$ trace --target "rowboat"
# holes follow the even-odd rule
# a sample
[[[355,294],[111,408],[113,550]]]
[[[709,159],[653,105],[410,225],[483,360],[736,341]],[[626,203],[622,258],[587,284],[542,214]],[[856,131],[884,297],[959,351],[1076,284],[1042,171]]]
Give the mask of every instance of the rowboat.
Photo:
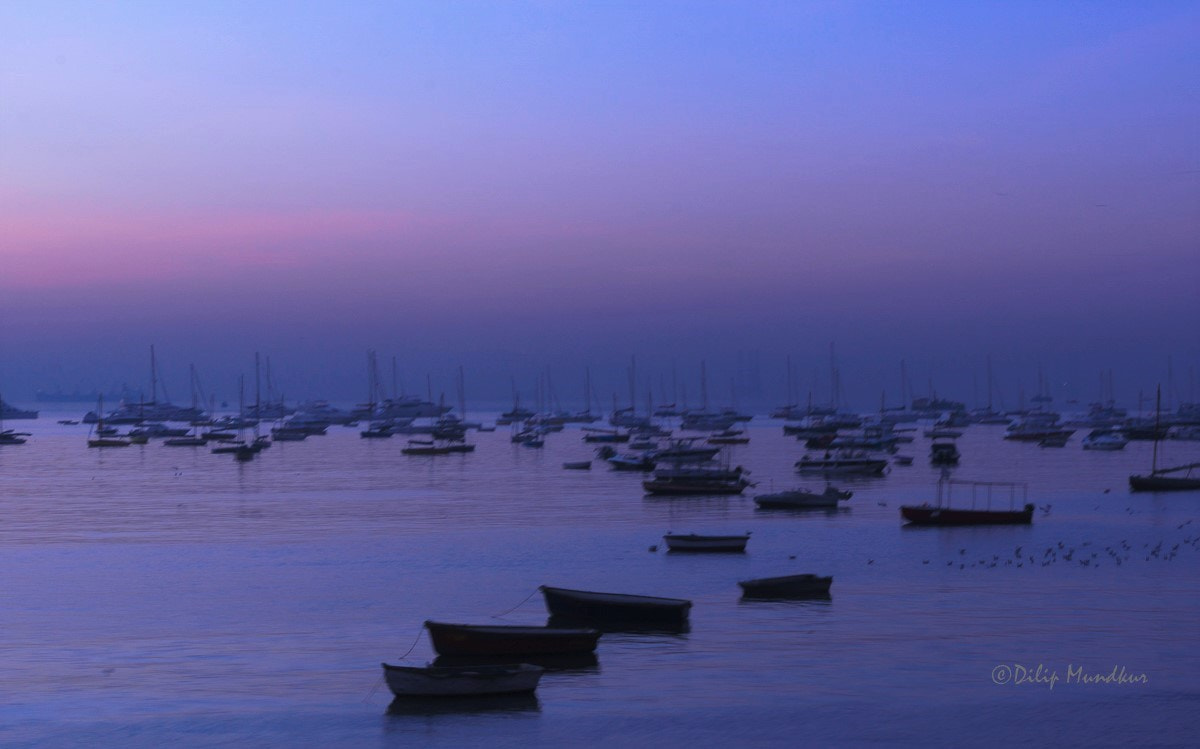
[[[740,535],[725,535],[667,534],[662,537],[670,552],[710,552],[737,553],[744,552],[750,536],[747,534]]]
[[[678,627],[686,624],[692,604],[689,600],[648,596],[563,589],[544,585],[539,587],[544,596],[546,607],[551,614],[568,620],[604,623],[621,623],[654,624]]]
[[[555,628],[543,626],[481,625],[452,624],[426,621],[424,626],[428,629],[434,649],[441,655],[458,656],[474,656],[511,655],[515,656],[568,654],[593,652],[601,634],[599,630],[584,628]]]
[[[828,594],[833,580],[832,576],[819,576],[812,574],[791,575],[747,580],[738,582],[743,591],[743,596],[749,598],[791,598],[823,596]]]
[[[520,693],[534,691],[544,671],[541,667],[529,664],[492,665],[451,667],[438,666],[428,667],[413,667],[399,666],[382,663],[386,683],[396,697],[449,697]]]
[[[817,493],[807,489],[799,488],[776,493],[755,496],[754,501],[758,507],[768,509],[837,508],[838,502],[849,500],[853,494],[849,491],[839,490],[829,484],[823,492]]]

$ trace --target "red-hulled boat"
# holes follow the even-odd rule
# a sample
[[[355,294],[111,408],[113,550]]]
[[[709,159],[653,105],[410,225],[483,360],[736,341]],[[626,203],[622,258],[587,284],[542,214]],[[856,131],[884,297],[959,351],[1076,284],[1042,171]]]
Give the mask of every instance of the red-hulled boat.
[[[452,624],[426,621],[425,626],[428,630],[435,650],[441,655],[456,656],[492,656],[496,655],[515,656],[584,654],[594,652],[601,632],[595,629],[583,628],[556,628],[543,626],[475,625]]]

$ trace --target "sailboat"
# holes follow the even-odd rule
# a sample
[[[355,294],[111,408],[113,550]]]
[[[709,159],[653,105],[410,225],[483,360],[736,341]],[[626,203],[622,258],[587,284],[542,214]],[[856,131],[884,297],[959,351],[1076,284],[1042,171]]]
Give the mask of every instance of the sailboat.
[[[244,462],[250,461],[264,447],[256,437],[254,443],[249,444],[245,441],[241,427],[239,427],[238,440],[213,449],[212,454],[227,454],[232,453],[237,461]],[[239,417],[245,414],[244,391],[244,378],[240,378],[239,383]],[[257,433],[257,422],[255,422],[255,430]]]
[[[1161,405],[1161,385],[1157,389],[1155,426],[1152,459],[1152,469],[1149,475],[1131,475],[1129,479],[1131,491],[1177,491],[1200,490],[1200,462],[1162,469],[1157,467],[1157,459],[1158,447],[1161,436],[1159,425]]]
[[[104,420],[103,397],[101,394],[98,398],[97,421],[95,425],[95,431],[96,437],[88,439],[87,444],[89,448],[123,447],[130,446],[131,442],[129,440],[116,436],[103,436],[104,428]]]

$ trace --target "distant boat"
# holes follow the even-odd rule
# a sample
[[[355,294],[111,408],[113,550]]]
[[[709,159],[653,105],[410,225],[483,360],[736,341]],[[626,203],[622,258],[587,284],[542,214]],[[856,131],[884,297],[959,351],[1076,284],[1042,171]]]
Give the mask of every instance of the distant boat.
[[[1095,429],[1082,440],[1082,446],[1084,450],[1107,451],[1123,450],[1129,441],[1119,432],[1103,429]]]
[[[563,462],[563,468],[567,470],[590,470],[592,461],[583,461]]]
[[[632,471],[647,472],[652,471],[656,468],[656,463],[653,457],[648,454],[635,455],[631,454],[616,454],[606,458],[612,469],[620,471]]]
[[[833,579],[832,576],[820,576],[812,574],[796,574],[790,575],[747,580],[737,583],[742,589],[744,598],[778,599],[789,598],[806,598],[828,596]]]
[[[428,631],[435,651],[441,655],[452,656],[525,656],[577,654],[594,652],[597,642],[601,635],[599,630],[587,628],[561,628],[540,626],[486,625],[452,624],[426,621],[425,626]]]
[[[955,443],[952,439],[935,440],[931,445],[930,454],[930,463],[934,465],[958,465],[960,458],[960,454]]]
[[[0,397],[0,421],[5,419],[12,420],[21,420],[25,419],[29,420],[38,419],[38,411],[26,410],[20,409],[7,403]]]
[[[679,627],[686,624],[692,604],[689,600],[636,595],[575,590],[552,587],[543,585],[539,589],[543,594],[548,611],[554,616],[569,620],[586,621],[611,624],[660,625],[671,627]]]
[[[776,493],[755,496],[754,501],[758,507],[766,509],[836,508],[839,502],[849,500],[853,492],[839,490],[828,484],[823,492],[817,493],[807,489],[799,488]]]
[[[1158,469],[1157,464],[1158,445],[1160,441],[1158,424],[1161,405],[1161,386],[1159,386],[1156,399],[1156,409],[1155,438],[1153,444],[1152,469],[1149,475],[1131,475],[1129,479],[1131,491],[1181,491],[1200,490],[1200,462],[1168,468]]]
[[[397,698],[420,697],[458,697],[533,692],[545,670],[541,667],[530,664],[464,666],[460,667],[443,666],[409,667],[383,664],[384,676],[390,690]]]
[[[743,430],[732,430],[732,429],[714,434],[707,439],[707,443],[717,445],[740,444],[748,444],[750,438],[744,435]]]
[[[863,451],[842,450],[834,452],[827,452],[822,456],[805,455],[794,464],[799,473],[835,474],[861,474],[866,475],[883,474],[888,464],[887,459]]]
[[[665,534],[663,538],[670,552],[697,552],[740,553],[744,551],[751,535],[747,534],[737,535]]]
[[[1017,491],[1021,492],[1023,500],[1028,498],[1027,484],[1008,482],[992,482],[958,481],[950,479],[948,470],[944,469],[938,482],[935,504],[924,504],[917,506],[902,506],[900,510],[903,519],[912,525],[945,526],[978,525],[1031,524],[1034,505],[1025,501],[1021,509],[1015,509]],[[951,507],[951,493],[955,486],[970,487],[971,509]],[[1010,506],[1008,510],[992,509],[991,501],[995,493],[1007,494]],[[985,505],[982,509],[975,505],[982,500]]]
[[[455,453],[473,452],[476,445],[455,441],[451,441],[436,443],[431,440],[409,440],[408,445],[401,450],[402,454],[413,456],[426,456],[445,455]]]
[[[3,428],[3,410],[0,406],[0,445],[18,445],[26,443],[25,437],[30,436],[30,433],[16,432],[15,430]],[[4,404],[2,398],[0,398],[0,404]]]
[[[630,441],[630,434],[626,432],[620,432],[616,430],[612,430],[584,427],[584,442],[589,443],[624,443]]]
[[[123,447],[130,446],[131,442],[126,439],[115,436],[105,436],[105,428],[103,420],[103,398],[101,397],[98,402],[98,408],[97,412],[98,416],[95,426],[95,432],[96,436],[87,440],[87,444],[89,448],[100,448]]]
[[[739,494],[753,484],[746,478],[744,469],[740,466],[733,469],[711,468],[675,468],[657,471],[652,479],[643,481],[643,488],[647,493],[657,495],[726,495]]]

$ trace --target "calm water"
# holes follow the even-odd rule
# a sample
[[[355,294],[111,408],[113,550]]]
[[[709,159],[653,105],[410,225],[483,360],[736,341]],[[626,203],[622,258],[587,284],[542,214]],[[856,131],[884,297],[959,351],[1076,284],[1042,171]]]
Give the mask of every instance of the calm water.
[[[644,498],[638,474],[563,471],[560,463],[592,456],[576,430],[550,436],[544,451],[512,446],[507,431],[474,435],[475,454],[422,459],[400,455],[403,439],[360,440],[355,429],[334,427],[326,437],[276,445],[247,465],[197,449],[151,445],[104,451],[84,448],[85,426],[58,426],[50,412],[31,426],[29,445],[0,448],[0,629],[6,642],[0,744],[7,746],[280,746],[837,745],[1014,746],[1031,741],[1071,746],[1194,745],[1200,722],[1200,494],[1130,495],[1126,476],[1149,467],[1151,444],[1131,443],[1123,453],[1084,452],[1077,436],[1063,450],[1003,442],[1001,427],[973,426],[960,442],[959,478],[1026,481],[1039,511],[1031,528],[903,529],[897,507],[931,498],[937,472],[927,464],[928,440],[902,447],[917,460],[879,479],[845,482],[856,493],[845,510],[829,514],[756,511],[751,494],[806,483],[791,468],[804,449],[773,422],[755,419],[751,444],[734,448],[732,460],[751,469],[759,486],[741,498]],[[605,634],[595,668],[546,674],[534,700],[454,707],[388,710],[391,696],[380,682],[379,661],[423,663],[434,657],[422,621],[545,623],[538,584],[572,587],[691,598],[693,628],[685,635]],[[736,580],[795,572],[833,574],[831,602],[741,602]],[[754,532],[746,555],[682,556],[649,550],[667,532]],[[1145,683],[1069,683],[1069,668],[1146,676]],[[1200,461],[1200,444],[1170,444],[1171,462]],[[1041,665],[1040,681],[997,684],[1007,668],[1033,675]]]

